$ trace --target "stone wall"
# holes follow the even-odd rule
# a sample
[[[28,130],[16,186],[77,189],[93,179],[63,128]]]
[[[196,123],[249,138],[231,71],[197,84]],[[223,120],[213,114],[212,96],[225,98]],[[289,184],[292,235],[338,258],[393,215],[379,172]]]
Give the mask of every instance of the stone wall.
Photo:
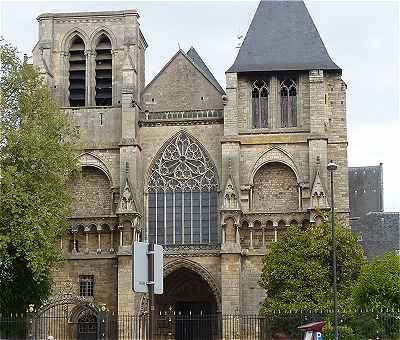
[[[58,293],[60,291],[65,291],[65,286],[71,286],[73,295],[79,296],[79,275],[94,275],[94,300],[97,304],[106,303],[110,311],[117,312],[117,298],[116,294],[117,288],[117,271],[118,271],[116,259],[110,258],[97,259],[95,258],[87,258],[85,259],[66,260],[53,270],[53,278],[55,283],[53,289],[54,293]]]
[[[151,112],[164,111],[206,110],[207,109],[222,109],[222,103],[221,94],[180,50],[153,80],[149,84],[144,90],[143,97],[145,108]]]
[[[281,163],[270,163],[261,167],[254,176],[253,199],[253,209],[257,211],[274,212],[290,212],[299,210],[298,203],[298,186],[296,177],[292,170],[288,166]]]
[[[105,174],[93,167],[84,167],[80,175],[79,175],[70,182],[70,186],[73,197],[73,202],[72,207],[74,216],[80,217],[87,216],[91,216],[112,215],[112,194],[109,181]]]

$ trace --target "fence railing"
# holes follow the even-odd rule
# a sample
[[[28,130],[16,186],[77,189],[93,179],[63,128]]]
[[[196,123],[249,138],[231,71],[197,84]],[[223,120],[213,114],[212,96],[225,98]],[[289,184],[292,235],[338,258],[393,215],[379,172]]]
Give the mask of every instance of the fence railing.
[[[302,340],[305,333],[298,329],[299,326],[311,322],[325,320],[326,326],[323,335],[324,340],[332,339],[332,314],[323,312],[317,313],[287,313],[281,312],[264,316],[256,315],[223,315],[219,314],[190,316],[176,315],[157,315],[155,322],[156,340],[274,340],[279,339]],[[45,339],[50,335],[54,336],[55,340],[91,339],[108,340],[145,340],[149,338],[147,330],[148,320],[148,315],[117,315],[109,313],[102,313],[95,322],[84,322],[80,323],[72,322],[64,316],[50,319],[33,314],[0,316],[0,340],[19,340],[27,339],[34,340]],[[396,340],[400,339],[400,311],[372,311],[359,313],[342,313],[339,318],[339,332],[341,340]]]

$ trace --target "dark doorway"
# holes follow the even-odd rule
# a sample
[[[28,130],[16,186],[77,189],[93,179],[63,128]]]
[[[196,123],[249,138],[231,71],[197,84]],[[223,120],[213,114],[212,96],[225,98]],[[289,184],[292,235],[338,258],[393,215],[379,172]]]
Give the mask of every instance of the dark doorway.
[[[166,330],[158,329],[159,334],[174,334],[176,340],[205,340],[218,338],[218,322],[215,316],[217,309],[217,304],[213,293],[207,282],[198,274],[191,270],[186,268],[181,268],[167,276],[164,280],[164,294],[156,297],[156,309],[157,313],[163,321],[158,324]]]
[[[84,313],[78,320],[78,334],[77,339],[80,340],[97,340],[97,320],[96,316],[90,313]]]
[[[212,334],[212,330],[214,322],[213,317],[211,315],[211,306],[209,303],[195,302],[179,302],[176,304],[177,316],[175,326],[175,340],[192,339],[213,339]]]

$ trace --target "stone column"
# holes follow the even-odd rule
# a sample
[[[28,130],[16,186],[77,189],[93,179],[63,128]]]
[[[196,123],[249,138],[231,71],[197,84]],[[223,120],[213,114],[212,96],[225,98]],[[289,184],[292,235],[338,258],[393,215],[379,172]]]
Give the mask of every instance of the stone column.
[[[275,222],[273,222],[274,234],[274,242],[277,242],[278,238],[278,224]]]
[[[236,245],[237,243],[240,247],[240,233],[239,228],[240,230],[240,226],[239,224],[235,224],[234,226],[235,230],[235,239]]]
[[[114,230],[115,230],[114,226],[111,226],[110,229],[110,250],[109,248],[110,253],[113,253],[115,251],[114,246]]]
[[[72,229],[73,239],[73,243],[72,254],[76,254],[77,253],[76,244],[76,234],[78,230],[76,229]]]
[[[225,244],[226,236],[226,232],[225,228],[226,226],[227,225],[223,224],[221,226],[221,242],[223,246]]]
[[[221,293],[222,299],[221,303],[222,309],[222,314],[233,314],[240,311],[240,279],[241,257],[241,248],[237,238],[238,232],[238,225],[231,219],[227,219],[225,227],[231,230],[235,228],[237,232],[236,235],[235,240],[227,240],[221,249]]]
[[[250,238],[249,243],[249,249],[253,249],[253,228],[254,226],[253,222],[250,222],[248,226],[249,228],[249,235],[250,233],[249,238]]]
[[[86,79],[85,90],[85,105],[88,106],[92,106],[93,104],[92,99],[92,95],[94,79],[93,76],[94,72],[92,60],[94,54],[95,57],[95,51],[94,53],[90,50],[85,50],[84,55],[85,53],[86,61],[86,71],[85,75]]]
[[[89,252],[89,235],[90,229],[89,227],[85,227],[84,229],[85,237],[85,253],[88,254]]]
[[[101,226],[97,226],[97,230],[98,242],[97,254],[100,254],[102,252],[101,245],[101,234],[102,228]]]
[[[69,52],[62,51],[59,53],[60,57],[60,64],[59,62],[60,67],[59,76],[60,82],[57,86],[57,101],[60,105],[61,106],[69,106],[68,99],[69,89],[68,91],[69,83],[69,56],[70,56]]]
[[[266,247],[265,238],[265,230],[267,226],[265,225],[266,226],[261,225],[262,231],[262,247],[264,248]]]
[[[63,51],[65,52],[60,52],[61,65],[62,67],[60,72],[62,85],[58,92],[60,101],[59,100],[60,105],[66,106],[70,106],[69,101],[69,64],[70,54],[71,53]]]
[[[116,105],[117,103],[117,99],[116,95],[117,91],[117,84],[116,79],[117,69],[117,60],[118,52],[117,50],[113,50],[111,51],[112,59],[112,105]]]
[[[119,247],[122,248],[123,246],[123,226],[121,225],[118,226],[120,236],[119,239]]]

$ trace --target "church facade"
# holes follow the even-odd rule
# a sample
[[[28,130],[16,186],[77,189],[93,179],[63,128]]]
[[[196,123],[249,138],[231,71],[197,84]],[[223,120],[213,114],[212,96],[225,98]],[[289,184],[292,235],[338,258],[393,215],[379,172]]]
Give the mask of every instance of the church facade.
[[[59,240],[66,259],[60,267],[54,269],[55,293],[67,290],[72,294],[92,299],[95,304],[104,304],[115,313],[140,313],[146,311],[146,295],[132,292],[132,272],[131,249],[133,240],[147,240],[164,246],[164,294],[156,297],[157,312],[172,310],[182,313],[257,313],[265,293],[258,283],[263,257],[291,224],[305,227],[319,221],[318,209],[330,209],[326,164],[331,160],[339,165],[335,175],[336,212],[344,221],[348,220],[348,202],[346,108],[346,86],[341,77],[341,70],[330,58],[304,3],[300,1],[261,1],[235,61],[226,73],[226,89],[222,88],[194,48],[186,52],[180,49],[149,83],[145,83],[145,53],[147,44],[139,25],[139,15],[136,10],[101,12],[43,14],[39,16],[39,40],[34,48],[34,61],[65,113],[71,116],[79,135],[78,148],[81,174],[69,184],[74,199],[70,233]]]

